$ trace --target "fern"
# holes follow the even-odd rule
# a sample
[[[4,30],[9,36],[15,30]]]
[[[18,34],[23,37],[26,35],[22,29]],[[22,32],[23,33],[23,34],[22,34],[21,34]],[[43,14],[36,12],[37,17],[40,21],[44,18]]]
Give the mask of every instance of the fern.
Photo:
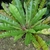
[[[47,10],[47,8],[43,8],[43,6],[44,4],[42,5],[42,7],[40,6],[40,9],[38,8],[39,7],[39,4],[41,5],[43,2],[40,4],[40,2],[39,2],[40,0],[30,0],[29,2],[24,1],[24,9],[23,8],[21,3],[20,0],[12,0],[12,3],[11,3],[8,5],[8,8],[6,8],[6,4],[2,2],[2,7],[4,8],[5,13],[7,13],[9,17],[7,17],[7,15],[4,15],[4,14],[0,13],[0,30],[3,30],[4,31],[5,30],[5,32],[3,32],[0,34],[0,38],[5,38],[5,37],[8,37],[11,36],[14,37],[14,41],[17,41],[18,39],[22,38],[22,36],[24,36],[25,35],[25,37],[24,37],[24,43],[25,43],[25,45],[27,45],[32,42],[32,44],[34,44],[35,47],[37,50],[40,50],[42,48],[43,50],[49,50],[47,44],[45,43],[45,41],[43,41],[43,39],[38,34],[45,34],[45,35],[50,35],[50,32],[48,31],[50,27],[50,25],[48,25],[48,22],[49,20],[46,20],[46,18],[45,19],[42,19],[43,15],[46,13]],[[25,12],[24,12],[24,9],[25,9]],[[47,32],[44,31],[47,30]],[[8,9],[10,10],[8,11]],[[45,21],[47,21],[46,23]],[[47,48],[45,49],[45,47]],[[27,3],[28,3],[28,4]],[[41,8],[42,8],[42,9]],[[10,13],[10,14],[9,13]]]

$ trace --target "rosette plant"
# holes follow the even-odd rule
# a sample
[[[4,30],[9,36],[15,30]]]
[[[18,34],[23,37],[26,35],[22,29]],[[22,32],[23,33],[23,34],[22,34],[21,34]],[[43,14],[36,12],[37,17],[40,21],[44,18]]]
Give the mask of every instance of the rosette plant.
[[[4,32],[1,32],[1,34],[0,34],[0,38],[5,38],[5,37],[8,37],[11,36],[14,37],[14,41],[17,41],[19,39],[23,37],[23,39],[25,43],[25,45],[28,45],[30,43],[34,44],[35,47],[38,50],[42,49],[42,50],[49,50],[47,44],[45,43],[45,41],[43,41],[43,39],[39,36],[39,34],[45,34],[46,35],[46,34],[50,34],[50,32],[47,32],[45,33],[46,30],[50,30],[49,28],[50,28],[50,25],[48,25],[48,23],[45,22],[46,19],[45,17],[44,19],[42,18],[44,14],[46,13],[47,10],[47,8],[41,8],[39,9],[39,4],[40,4],[39,0],[31,0],[28,2],[28,4],[24,1],[24,10],[22,6],[21,1],[20,0],[13,0],[12,3],[10,3],[8,6],[7,4],[4,3],[2,3],[2,6],[4,8],[4,10],[8,15],[5,15],[5,14],[0,13],[0,30]],[[23,36],[24,36],[24,37]]]

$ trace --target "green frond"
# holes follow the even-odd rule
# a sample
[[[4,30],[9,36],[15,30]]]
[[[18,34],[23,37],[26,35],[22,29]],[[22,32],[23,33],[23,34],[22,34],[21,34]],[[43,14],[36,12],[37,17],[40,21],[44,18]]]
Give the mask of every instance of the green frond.
[[[18,35],[14,36],[14,40],[15,42],[19,39],[23,37],[22,36],[25,34],[20,34],[17,36]]]
[[[14,37],[15,36],[20,36],[18,35],[23,34],[25,33],[21,30],[10,30],[9,32],[12,34],[10,35]]]
[[[11,15],[8,7],[8,4],[7,4],[3,2],[1,3],[3,4],[1,4],[5,12],[9,15]]]
[[[45,50],[49,50],[49,49],[45,41],[43,41],[43,40],[40,36],[36,35],[35,35],[36,38],[41,47],[41,49]]]
[[[13,28],[13,26],[9,24],[5,23],[0,23],[0,30],[14,30],[16,28]]]
[[[0,34],[0,38],[10,37],[11,35],[12,34],[8,32],[4,32]]]
[[[13,2],[15,6],[15,8],[16,6],[18,10],[23,19],[25,20],[25,16],[23,8],[20,0],[15,1],[17,0],[13,0]]]
[[[41,23],[48,24],[50,23],[50,15],[47,19],[46,17],[46,20],[45,20]]]
[[[11,19],[7,17],[0,14],[0,21],[10,24],[13,26],[19,28],[17,27],[21,27],[20,26],[18,23]]]
[[[25,38],[25,45],[27,45],[31,42],[32,38],[32,34],[27,32]]]
[[[34,0],[33,3],[34,7],[33,5],[33,9],[34,9],[32,13],[33,13],[33,18],[35,16],[38,10],[38,5],[40,0]]]
[[[40,20],[46,12],[47,8],[43,8],[43,9],[38,11],[36,15],[35,15],[31,21],[31,24],[34,24]]]
[[[29,23],[32,16],[32,11],[33,7],[32,9],[33,5],[33,0],[31,0],[28,6],[28,8],[26,4],[25,5],[26,9],[25,7],[26,13],[26,23],[30,24]]]
[[[42,0],[39,7],[39,10],[43,8],[46,2],[46,0]]]
[[[45,20],[43,19],[42,19],[37,22],[32,26],[30,27],[33,28],[40,24]]]
[[[34,18],[34,15],[38,12],[36,12],[38,8],[39,0],[34,0],[36,1],[31,0],[28,4],[28,5],[27,7],[26,3],[24,3],[26,12],[26,23],[31,24],[29,23],[32,18],[33,16]]]
[[[12,15],[13,15],[16,20],[18,20],[19,23],[23,25],[24,25],[25,22],[24,21],[18,10],[13,4],[9,4],[9,9]]]
[[[41,46],[40,45],[37,41],[34,35],[33,34],[32,43],[37,50],[40,50]]]
[[[1,14],[5,16],[10,17],[2,8],[0,11],[0,15]]]
[[[50,25],[44,24],[40,24],[36,26],[33,28],[37,31],[44,29],[50,28]]]
[[[0,38],[3,38],[13,36],[13,37],[16,36],[20,36],[18,35],[23,34],[23,31],[21,30],[9,30],[11,31],[4,32],[0,34]]]
[[[46,29],[44,29],[40,31],[37,31],[37,33],[46,35],[50,35],[50,28]]]
[[[35,34],[37,32],[33,29],[26,29],[26,33],[27,32]]]

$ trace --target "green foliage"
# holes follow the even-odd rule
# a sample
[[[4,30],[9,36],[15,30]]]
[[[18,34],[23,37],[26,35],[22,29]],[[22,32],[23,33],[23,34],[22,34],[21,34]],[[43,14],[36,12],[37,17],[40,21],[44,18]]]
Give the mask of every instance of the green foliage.
[[[13,30],[15,28],[12,28],[12,26],[8,24],[4,23],[0,23],[0,30]]]
[[[31,24],[35,24],[36,22],[40,20],[45,13],[47,9],[48,8],[44,8],[40,10],[39,10],[32,20],[31,23]],[[39,15],[38,16],[38,14],[39,14]]]
[[[50,26],[46,24],[40,24],[34,27],[35,30],[40,30],[50,28]]]
[[[20,0],[13,0],[12,3],[9,4],[7,9],[5,5],[7,5],[5,3],[2,3],[2,6],[3,6],[4,10],[8,14],[10,13],[11,15],[8,15],[8,16],[10,16],[10,17],[7,17],[7,15],[5,15],[1,13],[0,15],[0,30],[5,30],[5,32],[3,32],[0,34],[0,38],[5,38],[5,37],[13,36],[14,37],[14,41],[17,41],[18,39],[22,38],[22,36],[24,36],[25,34],[24,41],[26,45],[27,45],[32,42],[37,49],[37,50],[40,50],[42,48],[43,50],[46,50],[47,49],[47,50],[49,50],[47,44],[45,43],[45,41],[42,40],[42,38],[38,36],[38,34],[45,34],[46,35],[46,33],[45,32],[43,32],[43,29],[46,29],[46,30],[50,28],[50,25],[48,25],[49,24],[44,22],[45,21],[45,19],[42,19],[43,15],[46,13],[47,10],[47,8],[43,8],[44,4],[42,4],[44,2],[42,1],[42,3],[40,4],[40,0],[29,0],[28,4],[27,4],[26,0],[24,1],[24,6],[22,7],[22,5]],[[42,7],[41,6],[39,6],[39,3],[40,5],[42,4]],[[48,33],[47,34],[50,34],[50,33],[47,31]],[[8,13],[8,9],[9,9],[9,13]],[[25,12],[24,12],[24,9],[25,9]],[[39,7],[41,8],[39,9]],[[46,46],[46,49],[45,49]],[[24,9],[23,8],[24,7]],[[5,6],[5,7],[4,7]],[[12,16],[12,17],[11,16]],[[10,18],[11,17],[11,18]]]
[[[41,47],[39,43],[36,39],[34,35],[33,36],[32,41],[33,45],[37,48],[36,49],[40,50]]]
[[[18,10],[20,14],[23,18],[25,21],[24,17],[25,19],[24,9],[23,11],[22,5],[20,1],[20,0],[15,1],[17,0],[13,0],[14,5],[15,5]],[[19,5],[20,5],[20,6],[19,7]]]
[[[25,39],[25,44],[28,45],[32,40],[32,34],[31,33],[27,33]]]
[[[49,47],[50,45],[50,40],[49,40],[46,42]]]
[[[40,5],[39,8],[40,9],[42,9],[44,6],[46,2],[46,0],[42,0]]]
[[[23,24],[24,26],[24,21],[18,10],[14,5],[10,4],[9,7],[9,9],[11,13],[14,17],[14,18],[20,22],[20,24]]]
[[[46,3],[47,11],[45,15],[48,17],[49,15],[50,17],[50,0],[47,0]]]
[[[4,9],[4,10],[7,14],[11,15],[11,13],[10,13],[8,8],[8,4],[5,4],[3,1],[2,4],[1,4]]]
[[[43,41],[43,40],[40,36],[36,35],[35,36],[41,47],[42,48],[44,49],[42,50],[49,50],[45,41]]]
[[[12,25],[13,26],[18,28],[19,26],[19,24],[13,20],[5,16],[0,14],[0,21],[5,22]]]

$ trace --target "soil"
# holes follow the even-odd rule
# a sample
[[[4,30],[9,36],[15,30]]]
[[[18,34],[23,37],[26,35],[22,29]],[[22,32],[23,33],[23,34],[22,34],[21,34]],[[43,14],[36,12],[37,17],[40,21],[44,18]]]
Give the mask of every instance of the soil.
[[[13,37],[9,37],[9,38],[0,39],[0,50],[35,50],[35,49],[32,44],[30,44],[27,46],[23,43],[25,42],[21,40],[23,39],[21,39],[16,42],[13,41]]]
[[[8,37],[10,38],[6,38],[0,39],[0,50],[36,50],[32,44],[30,44],[27,46],[25,45],[23,40],[21,39],[16,42],[13,41],[13,37]],[[45,41],[48,41],[50,37],[50,36],[46,37],[48,36],[40,35]],[[50,48],[50,46],[48,46],[49,48]],[[50,49],[49,49],[49,50],[50,50]]]

